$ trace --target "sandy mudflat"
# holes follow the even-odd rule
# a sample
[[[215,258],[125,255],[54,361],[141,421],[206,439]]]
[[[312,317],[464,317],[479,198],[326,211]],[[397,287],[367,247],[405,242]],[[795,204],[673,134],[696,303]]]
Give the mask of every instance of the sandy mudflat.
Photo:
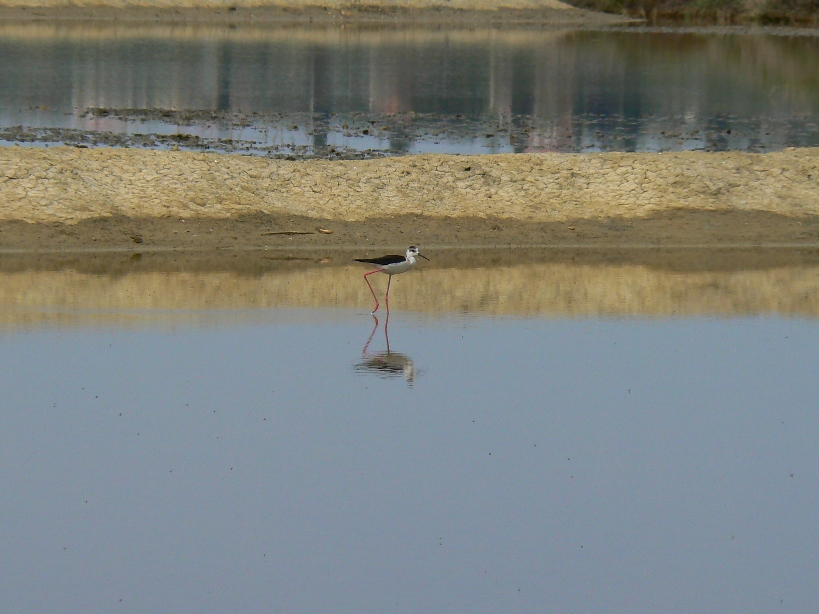
[[[686,152],[682,153],[532,154],[480,156],[426,155],[359,161],[284,161],[242,156],[147,150],[7,147],[0,150],[0,251],[57,250],[223,250],[377,248],[418,243],[428,248],[513,245],[584,247],[757,246],[819,246],[819,149],[794,149],[768,154]]]

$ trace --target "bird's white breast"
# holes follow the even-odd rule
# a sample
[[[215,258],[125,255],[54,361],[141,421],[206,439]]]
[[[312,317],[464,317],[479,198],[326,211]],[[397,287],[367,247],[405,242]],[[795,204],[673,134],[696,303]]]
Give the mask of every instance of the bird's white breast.
[[[392,274],[397,274],[405,272],[411,269],[415,266],[416,262],[413,260],[404,260],[406,261],[394,264],[387,265],[382,269],[385,273]]]

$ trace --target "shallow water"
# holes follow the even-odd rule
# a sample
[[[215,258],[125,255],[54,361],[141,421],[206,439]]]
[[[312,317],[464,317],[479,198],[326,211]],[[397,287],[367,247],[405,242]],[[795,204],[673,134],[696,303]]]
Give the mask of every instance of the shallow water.
[[[758,317],[763,315],[819,320],[819,267],[814,256],[803,262],[758,262],[756,267],[731,265],[730,254],[720,253],[698,260],[695,254],[675,254],[666,261],[642,262],[638,259],[652,254],[619,254],[637,261],[615,262],[617,254],[601,253],[597,258],[536,252],[527,254],[533,261],[516,261],[512,251],[485,254],[496,263],[466,266],[444,253],[410,275],[397,276],[391,284],[391,308],[432,317],[503,317],[574,318]],[[351,257],[343,255],[317,260],[249,260],[244,267],[229,268],[234,262],[188,262],[168,271],[168,263],[104,255],[93,260],[74,257],[63,263],[45,262],[39,268],[7,256],[0,262],[6,270],[0,270],[0,333],[54,327],[108,326],[134,328],[158,325],[201,325],[262,322],[281,312],[355,310],[363,314],[374,307],[371,292],[360,276],[367,268],[347,265]],[[371,280],[380,297],[386,290],[386,276]],[[787,252],[781,258],[798,258]]]
[[[5,26],[0,32],[0,142],[97,144],[206,149],[276,155],[347,157],[427,152],[482,153],[537,151],[664,151],[689,149],[767,151],[789,146],[819,146],[819,37],[691,32],[449,30],[445,29],[255,28],[32,24]]]
[[[72,329],[50,326],[0,336],[0,469],[3,473],[0,582],[5,612],[284,611],[522,612],[543,611],[642,611],[807,612],[819,606],[817,556],[819,484],[817,381],[819,330],[815,321],[777,318],[577,319],[391,315],[388,357],[383,327],[359,310],[266,310],[263,321],[238,323],[229,317],[196,326],[158,321],[131,330],[95,324]]]

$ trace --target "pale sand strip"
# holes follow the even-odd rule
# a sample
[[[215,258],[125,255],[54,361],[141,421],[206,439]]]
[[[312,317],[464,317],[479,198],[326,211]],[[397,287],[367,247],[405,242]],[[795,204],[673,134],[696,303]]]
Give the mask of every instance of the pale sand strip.
[[[440,8],[473,10],[522,9],[541,9],[578,11],[573,7],[558,0],[177,0],[0,0],[0,6],[7,7],[67,8],[88,7],[145,8],[164,9],[226,9],[230,7],[249,8],[264,8],[279,7],[293,9],[303,9],[309,7],[316,7],[333,9],[374,7],[381,8],[422,9]]]
[[[76,42],[140,39],[171,39],[175,41],[213,41],[262,42],[271,44],[340,46],[345,45],[378,45],[384,47],[408,45],[428,45],[433,44],[468,45],[492,43],[513,46],[543,45],[571,35],[572,30],[509,30],[480,27],[449,29],[417,28],[386,29],[350,27],[322,28],[294,27],[290,25],[263,25],[245,24],[232,28],[225,24],[192,22],[158,23],[87,21],[60,21],[0,22],[0,38],[22,41],[61,40]]]
[[[819,214],[819,149],[793,149],[767,154],[685,152],[681,153],[533,154],[475,156],[424,155],[362,161],[282,161],[243,156],[150,150],[5,147],[0,150],[0,219],[36,222],[70,222],[118,214],[134,217],[226,217],[257,212],[295,214],[318,218],[355,221],[406,213],[439,217],[492,216],[537,222],[644,216],[671,209],[765,211],[794,216]]]
[[[394,310],[408,310],[435,315],[463,313],[545,317],[710,315],[729,316],[766,313],[815,318],[819,315],[819,267],[815,266],[732,272],[677,273],[637,265],[607,266],[547,264],[490,268],[420,270],[394,279],[391,305]],[[338,307],[367,311],[372,308],[372,298],[361,277],[362,269],[354,266],[303,269],[251,277],[228,273],[133,273],[118,277],[96,276],[67,270],[54,272],[32,271],[0,274],[0,327],[11,329],[53,323],[133,322],[136,311],[155,319],[179,317],[161,310],[256,310],[269,308]],[[378,287],[383,291],[383,277]]]

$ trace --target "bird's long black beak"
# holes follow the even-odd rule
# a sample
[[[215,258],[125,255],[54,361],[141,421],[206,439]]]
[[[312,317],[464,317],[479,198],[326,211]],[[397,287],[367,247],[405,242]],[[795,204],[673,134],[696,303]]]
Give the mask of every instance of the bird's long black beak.
[[[425,259],[429,261],[429,260],[430,259],[425,256],[419,253],[417,255],[420,257]]]

